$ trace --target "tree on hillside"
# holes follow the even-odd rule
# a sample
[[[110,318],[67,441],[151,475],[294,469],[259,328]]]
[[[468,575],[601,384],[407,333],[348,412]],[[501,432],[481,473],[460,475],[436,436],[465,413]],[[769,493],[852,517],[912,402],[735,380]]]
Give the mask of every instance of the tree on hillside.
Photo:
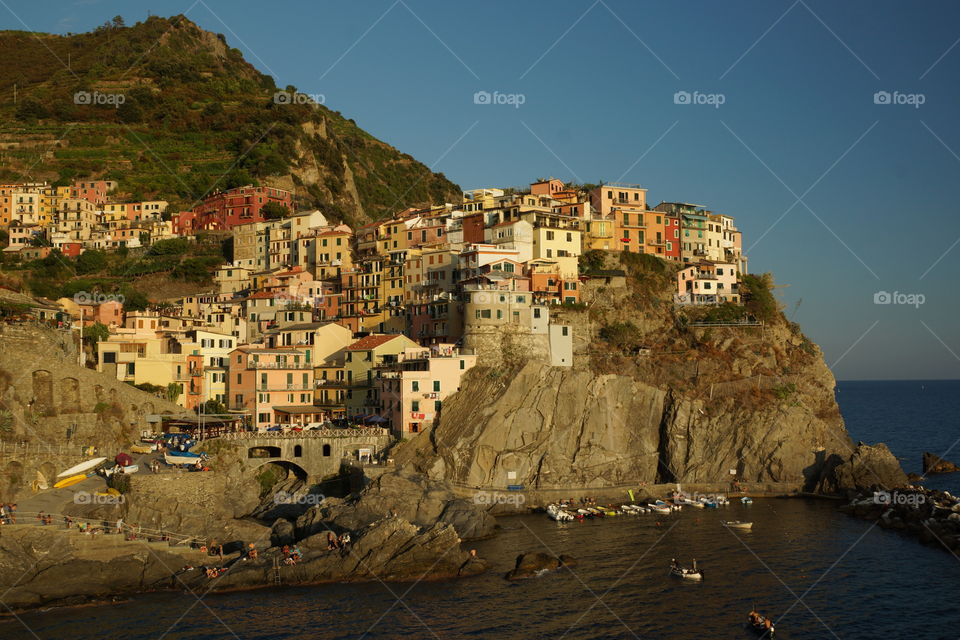
[[[105,252],[97,250],[86,250],[77,257],[76,262],[76,269],[79,274],[88,274],[104,270],[107,265],[107,257]]]
[[[286,206],[273,202],[268,202],[261,208],[261,212],[266,220],[274,220],[281,219],[288,216],[291,212]]]
[[[105,341],[109,338],[110,334],[109,328],[102,323],[97,322],[91,325],[83,327],[83,340],[86,345],[90,345],[96,352],[96,345],[98,342]]]

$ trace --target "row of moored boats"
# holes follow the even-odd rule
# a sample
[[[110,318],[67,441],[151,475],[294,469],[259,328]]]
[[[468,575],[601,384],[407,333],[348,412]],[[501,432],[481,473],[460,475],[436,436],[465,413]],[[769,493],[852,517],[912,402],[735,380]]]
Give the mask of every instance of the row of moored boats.
[[[647,513],[655,513],[665,515],[682,509],[686,507],[704,509],[725,506],[729,504],[729,500],[723,496],[693,498],[685,496],[675,496],[668,501],[658,500],[652,503],[638,504],[623,504],[619,506],[587,505],[578,506],[572,503],[564,502],[549,505],[546,509],[547,514],[551,519],[561,522],[583,519],[628,515],[639,515]],[[752,504],[752,499],[746,496],[740,499],[743,504]],[[729,523],[733,524],[750,524],[748,523]]]

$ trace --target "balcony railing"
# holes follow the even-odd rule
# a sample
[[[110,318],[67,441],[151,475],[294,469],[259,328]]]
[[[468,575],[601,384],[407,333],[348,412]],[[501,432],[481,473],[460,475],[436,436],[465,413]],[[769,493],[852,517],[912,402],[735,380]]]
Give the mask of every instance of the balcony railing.
[[[311,391],[314,389],[308,384],[297,384],[275,383],[270,383],[264,384],[259,382],[256,386],[256,390],[269,392],[276,391]]]
[[[253,369],[277,369],[281,370],[286,369],[307,370],[315,368],[313,364],[308,362],[286,363],[262,362],[248,361],[248,368]]]

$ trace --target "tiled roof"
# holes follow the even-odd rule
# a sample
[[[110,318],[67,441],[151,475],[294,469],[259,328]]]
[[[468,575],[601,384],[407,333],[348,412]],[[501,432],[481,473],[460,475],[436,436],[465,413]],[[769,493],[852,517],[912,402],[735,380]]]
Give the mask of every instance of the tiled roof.
[[[371,335],[363,338],[352,344],[347,347],[347,350],[352,351],[364,351],[374,349],[390,341],[399,337],[399,335]]]

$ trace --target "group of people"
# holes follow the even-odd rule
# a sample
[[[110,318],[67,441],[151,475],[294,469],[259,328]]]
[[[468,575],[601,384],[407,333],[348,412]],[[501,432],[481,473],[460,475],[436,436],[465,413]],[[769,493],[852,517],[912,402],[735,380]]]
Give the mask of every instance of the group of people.
[[[327,538],[327,548],[329,551],[338,550],[342,553],[346,552],[347,548],[351,541],[350,534],[346,532],[338,536],[331,531],[328,531]]]
[[[287,565],[297,565],[302,559],[302,554],[298,546],[283,545],[281,549],[284,558],[283,562]]]
[[[762,628],[769,629],[773,629],[773,623],[771,619],[767,618],[753,609],[748,615],[748,621],[752,626]]]
[[[4,503],[0,505],[0,525],[5,524],[16,524],[16,519],[17,503]]]

